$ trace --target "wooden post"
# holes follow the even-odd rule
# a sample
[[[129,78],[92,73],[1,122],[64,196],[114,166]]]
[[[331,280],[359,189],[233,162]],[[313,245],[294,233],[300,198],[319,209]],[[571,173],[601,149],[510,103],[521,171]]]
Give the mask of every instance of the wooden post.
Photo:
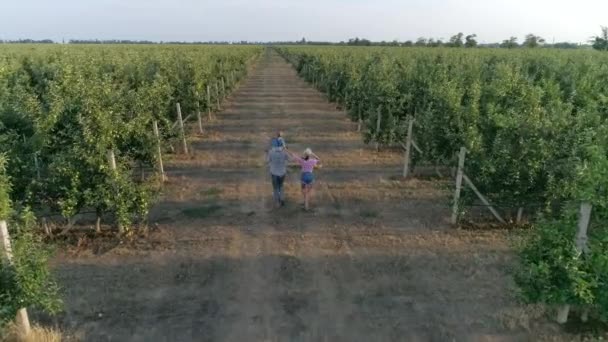
[[[145,172],[143,164],[143,162],[139,161],[140,173],[140,178],[141,182],[144,182],[145,180]]]
[[[211,106],[211,101],[210,86],[208,85],[206,86],[207,94],[207,103],[208,117],[209,121],[212,121]]]
[[[164,170],[162,155],[161,141],[158,127],[158,123],[155,119],[153,122],[153,128],[155,136],[156,136],[157,144],[158,164],[159,172],[161,176],[162,182],[166,182],[166,178]]]
[[[202,134],[204,133],[203,130],[202,118],[201,111],[199,110],[197,110],[197,118],[198,120],[199,134],[203,135]]]
[[[564,324],[567,322],[569,314],[570,309],[570,305],[565,305],[558,308],[557,317],[557,322],[560,324]]]
[[[0,240],[2,243],[3,255],[12,265],[13,259],[11,244],[6,221],[0,219]],[[31,328],[28,315],[26,308],[22,308],[18,310],[15,320],[19,333],[23,336],[27,336],[30,334]]]
[[[456,180],[456,187],[453,200],[453,206],[451,220],[451,224],[457,224],[458,220],[458,212],[460,196],[462,185],[463,176],[464,172],[463,172],[466,154],[466,147],[461,147],[459,155],[459,159]]]
[[[109,151],[108,149],[107,156],[108,162],[110,166],[111,170],[115,171],[116,173],[117,168],[114,151],[111,148]]]
[[[349,93],[347,92],[345,92],[344,101],[344,106],[346,111],[348,112],[349,107],[348,98]]]
[[[381,124],[382,114],[381,110],[381,106],[379,106],[377,112],[377,121],[375,138],[376,142],[376,151],[379,151],[379,140]]]
[[[117,170],[117,166],[115,156],[113,149],[109,149],[107,153],[108,162],[109,162],[111,170],[113,170],[116,174]],[[120,222],[118,224],[118,229],[120,234],[124,233],[124,228]],[[115,190],[118,197],[118,190],[116,187],[116,183],[115,185]]]
[[[517,212],[516,223],[517,224],[521,224],[521,220],[522,222],[524,208],[523,207],[519,207]]]
[[[362,121],[361,108],[361,104],[359,104],[357,105],[358,115],[358,122],[357,131],[360,132],[361,132],[362,126]]]
[[[412,140],[413,129],[414,119],[410,118],[408,125],[407,137],[406,140],[405,149],[404,164],[403,175],[404,179],[408,177],[409,169],[411,149],[413,138]]]
[[[117,166],[115,156],[113,149],[111,149],[107,151],[107,156],[108,162],[112,171],[115,173],[117,172]],[[124,228],[120,222],[119,221],[118,226],[119,233],[124,233]],[[118,190],[116,184],[114,184],[114,185],[117,197],[118,195]],[[71,222],[70,225],[71,227]]]
[[[217,109],[220,110],[221,110],[220,101],[220,97],[218,84],[216,81],[214,84],[216,96]]]
[[[183,146],[183,150],[185,154],[188,154],[188,149],[185,132],[184,129],[184,125],[182,117],[180,102],[176,104],[178,118],[178,122],[180,127],[180,131],[182,139]]]
[[[589,252],[587,244],[587,232],[590,221],[590,218],[592,209],[592,205],[587,202],[582,202],[579,211],[578,230],[576,240],[576,248],[579,253],[587,253]]]
[[[592,206],[589,202],[582,202],[579,210],[578,229],[577,234],[575,240],[576,249],[578,253],[587,253],[589,252],[587,244],[588,236],[587,238],[587,233],[591,216]],[[560,324],[564,324],[567,322],[570,309],[570,305],[564,305],[558,309],[557,322]],[[588,310],[584,309],[581,319],[584,321],[588,320]]]
[[[36,172],[37,180],[40,181],[41,177],[40,169],[37,155],[35,153],[34,155],[34,160],[35,168]]]
[[[589,309],[585,308],[581,314],[581,321],[585,323],[588,322],[589,318]]]
[[[330,83],[329,87],[328,92],[330,98],[333,98],[333,94],[336,93],[339,85],[339,81],[337,78],[334,83],[334,84],[333,88]],[[339,99],[336,98],[336,102],[338,102]]]
[[[226,98],[226,89],[224,77],[221,78],[222,92],[222,98]]]

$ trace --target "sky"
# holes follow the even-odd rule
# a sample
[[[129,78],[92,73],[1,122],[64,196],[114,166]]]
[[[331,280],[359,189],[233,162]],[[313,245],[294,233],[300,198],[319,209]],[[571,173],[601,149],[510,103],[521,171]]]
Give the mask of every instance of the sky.
[[[601,32],[600,25],[608,26],[608,0],[363,0],[126,0],[0,0],[0,39],[52,39],[57,41],[73,39],[120,39],[166,41],[291,41],[303,38],[315,41],[345,41],[356,36],[376,41],[415,40],[419,37],[448,38],[456,33],[477,34],[479,42],[498,42],[515,35],[521,42],[526,34],[533,33],[544,38],[549,42],[556,41],[585,42]]]

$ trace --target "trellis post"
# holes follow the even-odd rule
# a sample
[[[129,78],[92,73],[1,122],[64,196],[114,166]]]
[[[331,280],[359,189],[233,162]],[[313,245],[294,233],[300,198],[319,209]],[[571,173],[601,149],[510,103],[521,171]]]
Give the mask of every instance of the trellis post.
[[[592,204],[588,202],[584,202],[580,204],[579,212],[578,227],[577,234],[575,238],[575,243],[576,249],[578,253],[587,253],[589,252],[587,244],[588,239],[587,234],[591,216],[592,208]],[[566,304],[558,309],[557,318],[557,322],[560,324],[564,324],[567,322],[570,310],[570,305]],[[588,319],[588,312],[586,309],[581,317],[584,322]]]
[[[523,217],[524,208],[523,207],[519,207],[517,213],[516,220],[516,224],[521,224]]]
[[[376,151],[379,151],[379,146],[380,146],[379,142],[381,123],[382,115],[381,106],[378,106],[377,115],[377,121],[375,138],[376,142]]]
[[[361,108],[361,104],[358,104],[357,107],[358,117],[358,121],[357,132],[361,132],[362,126],[362,117]]]
[[[219,110],[221,110],[220,101],[220,97],[218,84],[217,80],[214,84],[216,96],[216,102],[218,111]]]
[[[347,112],[348,112],[348,92],[345,92],[344,99],[343,98],[344,103],[344,107]]]
[[[405,149],[404,164],[403,175],[404,179],[407,178],[409,171],[410,165],[412,141],[413,128],[414,120],[413,118],[410,118],[408,125],[407,137],[406,140]]]
[[[158,164],[159,172],[161,176],[162,182],[166,182],[166,178],[163,163],[162,154],[161,141],[159,131],[158,124],[156,120],[154,120],[153,123],[153,128],[154,132],[157,142],[157,146]]]
[[[188,154],[188,149],[186,137],[184,128],[184,124],[182,116],[180,103],[177,103],[176,105],[178,118],[178,122],[179,124],[182,141],[183,146],[183,150],[185,154]]]
[[[222,92],[222,98],[226,98],[226,89],[224,77],[221,78]]]
[[[456,180],[456,188],[454,194],[451,221],[452,224],[457,224],[458,220],[458,212],[462,183],[464,171],[463,172],[466,155],[466,147],[461,147],[459,155],[458,167],[457,171]]]
[[[2,249],[4,258],[11,264],[13,263],[13,257],[10,239],[9,235],[6,221],[0,219],[0,239],[2,243]],[[17,315],[15,319],[16,324],[20,334],[24,336],[29,335],[31,330],[28,313],[26,308],[22,308],[18,310]]]
[[[208,117],[209,121],[212,121],[211,106],[211,101],[210,86],[208,83],[206,87],[207,95],[207,103]]]
[[[200,109],[201,108],[197,109],[197,116],[198,122],[199,134],[203,135],[202,134],[204,133],[203,128],[202,119],[202,115]]]
[[[115,156],[113,149],[109,149],[107,152],[107,159],[111,170],[116,174],[117,172],[117,166]],[[124,233],[124,228],[120,222],[120,220],[119,219],[118,225],[118,229],[120,234]],[[117,197],[119,194],[118,188],[116,183],[114,180],[114,186],[116,194]]]

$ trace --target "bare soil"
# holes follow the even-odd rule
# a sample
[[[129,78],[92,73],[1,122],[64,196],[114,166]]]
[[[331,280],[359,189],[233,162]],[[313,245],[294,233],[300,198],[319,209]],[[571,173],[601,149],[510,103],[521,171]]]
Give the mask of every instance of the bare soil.
[[[514,341],[567,340],[571,338],[547,320],[542,311],[517,304],[509,271],[514,262],[506,231],[462,231],[449,226],[447,182],[416,179],[399,181],[403,155],[391,151],[377,152],[362,143],[361,136],[346,115],[300,78],[288,63],[272,52],[262,58],[250,76],[226,102],[216,121],[206,122],[204,135],[197,135],[192,127],[192,157],[175,157],[166,163],[170,180],[150,216],[151,233],[144,239],[100,249],[91,248],[65,251],[52,263],[65,292],[65,312],[54,323],[86,341]],[[318,172],[312,212],[302,211],[297,168],[292,168],[287,178],[287,206],[273,209],[270,178],[263,158],[270,138],[280,128],[291,150],[299,152],[310,146],[323,160],[325,167]]]

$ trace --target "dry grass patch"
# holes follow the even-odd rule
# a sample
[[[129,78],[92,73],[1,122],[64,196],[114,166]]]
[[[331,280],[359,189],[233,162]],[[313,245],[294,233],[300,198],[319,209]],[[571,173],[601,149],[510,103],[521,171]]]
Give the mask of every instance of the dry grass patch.
[[[32,326],[31,332],[26,336],[21,334],[18,329],[15,325],[11,324],[6,328],[6,334],[0,336],[1,341],[6,342],[56,342],[65,341],[65,340],[60,332],[52,328],[43,327],[39,326]]]

